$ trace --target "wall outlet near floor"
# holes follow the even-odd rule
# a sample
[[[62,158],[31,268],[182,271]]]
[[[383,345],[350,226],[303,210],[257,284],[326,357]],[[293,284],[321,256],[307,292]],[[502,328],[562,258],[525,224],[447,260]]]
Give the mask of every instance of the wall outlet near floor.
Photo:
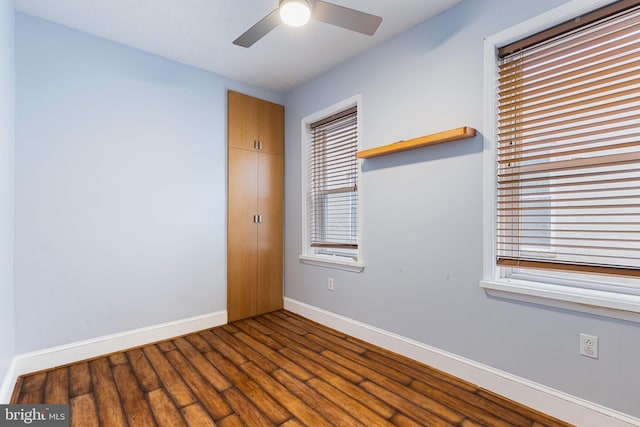
[[[335,290],[334,289],[334,279],[332,278],[328,278],[327,281],[327,289],[331,291]]]
[[[598,357],[598,337],[581,333],[580,336],[580,354],[589,357],[597,359]]]

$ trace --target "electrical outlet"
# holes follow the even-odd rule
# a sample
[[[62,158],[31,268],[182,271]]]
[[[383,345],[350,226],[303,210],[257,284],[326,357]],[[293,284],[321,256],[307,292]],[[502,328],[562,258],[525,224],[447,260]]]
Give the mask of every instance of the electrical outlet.
[[[327,281],[327,286],[328,290],[333,291],[334,289],[334,279],[332,278],[328,278]]]
[[[598,337],[581,333],[580,336],[580,354],[589,357],[597,359],[598,357]]]

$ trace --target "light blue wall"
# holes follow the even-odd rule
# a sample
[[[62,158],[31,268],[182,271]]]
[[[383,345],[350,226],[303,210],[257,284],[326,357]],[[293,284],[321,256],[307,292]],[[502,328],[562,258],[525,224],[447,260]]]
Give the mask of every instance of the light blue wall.
[[[474,127],[482,134],[484,106],[483,101],[483,38],[562,4],[565,0],[514,1],[496,0],[467,0],[452,9],[286,95],[286,193],[285,292],[286,296],[384,329],[639,417],[638,395],[640,387],[640,325],[604,318],[491,298],[478,287],[482,274],[482,136],[465,140],[364,161],[361,188],[363,215],[363,253],[366,266],[364,273],[352,273],[300,264],[298,259],[302,242],[300,119],[355,94],[362,93],[363,149],[466,125]],[[578,355],[579,332],[600,336],[600,357],[597,361]],[[335,292],[327,291],[327,277],[335,278]]]
[[[18,13],[16,41],[16,147],[15,266],[16,352],[20,353],[224,309],[226,296],[225,198],[225,91],[227,87],[282,103],[283,97]],[[488,298],[478,286],[482,265],[482,137],[366,161],[362,184],[365,273],[356,274],[303,265],[298,262],[301,246],[300,118],[360,92],[363,97],[364,147],[368,148],[468,124],[482,132],[482,38],[565,2],[561,0],[520,1],[466,0],[462,4],[290,93],[286,98],[286,166],[285,295],[638,416],[640,329],[639,325],[570,312]],[[11,312],[11,236],[12,189],[0,186],[0,268],[0,308],[4,315]],[[0,1],[0,87],[12,89],[13,9]],[[0,100],[0,148],[12,152],[12,99],[3,96]],[[0,323],[0,378],[14,352],[11,314]],[[578,356],[578,332],[600,336],[600,360]],[[10,183],[12,162],[1,156],[0,183]],[[335,277],[335,292],[326,291],[326,277]]]
[[[226,309],[226,88],[233,88],[282,103],[282,96],[259,90],[219,76],[22,14],[16,14],[16,186],[15,257],[16,337],[17,354]]]
[[[15,101],[14,32],[14,0],[0,2],[0,384],[5,376],[14,354],[14,316],[13,259],[14,184]]]

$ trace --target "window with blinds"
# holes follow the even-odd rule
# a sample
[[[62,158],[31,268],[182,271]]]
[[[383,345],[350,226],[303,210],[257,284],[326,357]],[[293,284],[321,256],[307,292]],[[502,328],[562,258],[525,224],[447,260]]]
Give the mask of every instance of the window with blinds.
[[[309,243],[312,248],[316,248],[316,253],[342,254],[351,256],[357,254],[358,242],[358,175],[356,154],[358,143],[357,108],[353,107],[316,122],[310,124],[311,134],[310,146],[307,152],[307,220]]]
[[[621,276],[640,277],[640,1],[621,1],[582,17],[499,50],[497,148],[496,253],[498,266]]]

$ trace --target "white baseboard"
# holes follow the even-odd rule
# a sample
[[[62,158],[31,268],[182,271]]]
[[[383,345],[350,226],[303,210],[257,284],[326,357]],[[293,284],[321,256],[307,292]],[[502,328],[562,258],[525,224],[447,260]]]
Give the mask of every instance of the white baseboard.
[[[52,368],[99,356],[124,350],[214,327],[227,324],[227,311],[218,312],[201,315],[119,333],[22,354],[15,356],[0,389],[0,404],[9,402],[18,377],[28,373]]]
[[[289,298],[284,298],[284,309],[365,341],[413,359],[492,391],[510,399],[580,427],[621,427],[640,426],[640,419],[517,376],[413,340]]]
[[[17,365],[15,356],[9,367],[3,382],[0,385],[0,404],[5,404],[9,403],[10,399],[19,374],[17,374]]]

